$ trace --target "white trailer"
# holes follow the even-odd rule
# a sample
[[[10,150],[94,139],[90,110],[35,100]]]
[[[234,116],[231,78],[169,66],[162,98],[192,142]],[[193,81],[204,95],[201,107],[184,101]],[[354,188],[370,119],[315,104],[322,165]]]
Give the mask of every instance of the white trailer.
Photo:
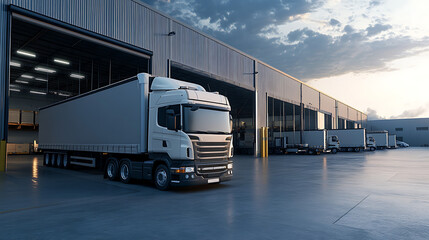
[[[329,152],[336,153],[339,149],[338,138],[335,136],[328,136],[327,130],[311,130],[309,131],[302,131],[302,142],[301,139],[301,133],[298,131],[280,132],[276,132],[272,135],[274,135],[275,142],[274,146],[277,151],[284,152],[297,152],[295,153],[304,152],[310,154],[318,154],[324,152]]]
[[[164,190],[173,185],[182,185],[205,184],[230,180],[232,176],[232,144],[230,106],[227,98],[217,93],[207,92],[199,85],[162,77],[153,77],[148,74],[142,73],[132,78],[76,96],[40,109],[39,130],[39,148],[45,152],[44,165],[67,168],[72,165],[79,165],[89,167],[99,167],[105,170],[105,176],[112,180],[118,179],[127,184],[131,178],[152,180],[158,189]]]
[[[352,151],[359,152],[366,149],[366,130],[364,129],[339,129],[335,130],[328,130],[328,136],[337,136],[339,141],[340,149],[342,151]]]
[[[389,135],[388,138],[388,147],[392,149],[393,149],[397,148],[396,135]]]
[[[388,131],[384,131],[386,130],[382,131],[375,131],[367,132],[367,136],[369,137],[373,137],[375,141],[376,145],[376,148],[382,150],[383,150],[389,147],[388,143],[389,139],[388,138]]]

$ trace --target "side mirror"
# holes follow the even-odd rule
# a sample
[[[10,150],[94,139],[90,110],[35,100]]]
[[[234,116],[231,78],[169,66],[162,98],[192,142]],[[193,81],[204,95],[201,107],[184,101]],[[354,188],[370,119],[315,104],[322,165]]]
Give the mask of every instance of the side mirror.
[[[167,129],[170,130],[177,130],[176,127],[176,117],[174,113],[174,110],[172,109],[167,109],[166,112],[166,119],[167,117],[166,121]]]

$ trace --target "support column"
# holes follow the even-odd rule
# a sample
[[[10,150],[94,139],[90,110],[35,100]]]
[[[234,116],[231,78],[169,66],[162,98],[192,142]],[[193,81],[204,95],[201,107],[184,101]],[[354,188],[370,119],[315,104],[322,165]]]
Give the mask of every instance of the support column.
[[[0,172],[6,171],[7,165],[7,153],[6,149],[7,145],[8,117],[9,85],[9,73],[10,43],[11,15],[8,9],[8,5],[2,3],[1,0],[0,11],[0,22],[5,23],[0,25]]]

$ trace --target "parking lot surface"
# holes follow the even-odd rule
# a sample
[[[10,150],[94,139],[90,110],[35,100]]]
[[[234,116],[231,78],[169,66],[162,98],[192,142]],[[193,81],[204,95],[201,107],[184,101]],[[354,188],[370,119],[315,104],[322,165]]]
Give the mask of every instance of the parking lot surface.
[[[0,173],[0,239],[121,239],[125,238],[136,239],[429,239],[429,148],[408,148],[370,152],[329,154],[313,156],[299,155],[272,155],[265,159],[246,156],[234,156],[234,177],[232,181],[219,184],[176,189],[166,192],[156,190],[150,183],[136,182],[129,184],[107,181],[100,172],[81,168],[69,170],[46,167],[42,166],[42,156],[8,156],[8,173]]]

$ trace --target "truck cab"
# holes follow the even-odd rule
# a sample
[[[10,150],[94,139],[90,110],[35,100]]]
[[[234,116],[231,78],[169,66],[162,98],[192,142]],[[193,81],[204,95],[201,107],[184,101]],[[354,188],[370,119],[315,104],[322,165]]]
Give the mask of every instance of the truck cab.
[[[233,163],[230,159],[233,155],[232,134],[232,121],[230,113],[231,109],[227,98],[216,92],[207,92],[199,85],[161,77],[155,77],[152,81],[149,97],[148,151],[151,159],[161,159],[165,161],[154,161],[152,167],[156,186],[162,189],[168,180],[173,185],[187,185],[212,183],[229,180],[232,176]],[[156,165],[167,161],[168,170],[159,170]]]
[[[327,141],[328,139],[328,144],[327,148],[331,153],[336,154],[340,149],[340,143],[338,137],[335,135],[330,135],[332,136],[328,136]]]
[[[369,151],[375,151],[376,149],[376,142],[374,138],[375,137],[370,136],[368,137],[367,138],[367,148],[371,150]]]

